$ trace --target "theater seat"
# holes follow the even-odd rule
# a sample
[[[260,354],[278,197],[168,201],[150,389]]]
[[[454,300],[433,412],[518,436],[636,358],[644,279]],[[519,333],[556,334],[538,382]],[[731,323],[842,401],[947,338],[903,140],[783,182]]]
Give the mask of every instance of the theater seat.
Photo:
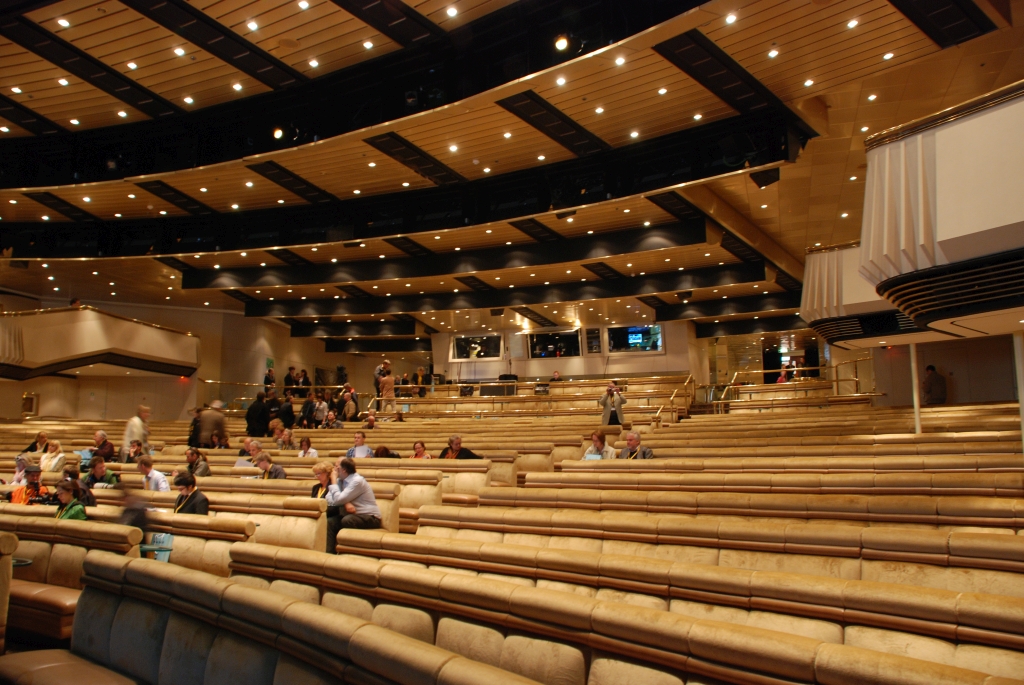
[[[0,662],[0,682],[37,685],[65,685],[70,682],[79,685],[137,685],[137,681],[123,676],[64,650],[39,650],[6,655]]]
[[[81,590],[24,580],[11,579],[9,627],[21,629],[65,640],[70,637],[76,608]]]

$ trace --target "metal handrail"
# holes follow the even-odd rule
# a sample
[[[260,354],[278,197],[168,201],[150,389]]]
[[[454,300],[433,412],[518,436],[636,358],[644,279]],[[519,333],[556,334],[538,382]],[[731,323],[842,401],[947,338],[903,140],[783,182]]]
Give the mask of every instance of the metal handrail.
[[[61,312],[76,311],[94,311],[103,315],[129,322],[135,323],[158,329],[191,337],[196,337],[192,333],[161,325],[117,314],[88,305],[73,306],[31,310],[13,311],[8,312],[4,311],[0,312],[0,317],[30,316]]]

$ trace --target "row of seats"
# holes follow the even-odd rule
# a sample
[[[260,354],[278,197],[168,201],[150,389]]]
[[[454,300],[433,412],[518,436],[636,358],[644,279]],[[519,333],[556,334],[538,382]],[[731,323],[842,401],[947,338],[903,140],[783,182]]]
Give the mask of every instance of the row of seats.
[[[1024,624],[1019,620],[1024,610],[1024,599],[989,594],[930,589],[894,584],[718,567],[665,560],[471,541],[401,536],[378,531],[346,530],[338,537],[339,551],[376,560],[415,564],[419,567],[497,579],[685,615],[774,630],[889,653],[897,653],[1001,676],[1016,677],[1024,665]]]
[[[829,473],[883,472],[1024,472],[1024,459],[1015,454],[961,456],[955,455],[880,457],[741,457],[704,459],[698,456],[683,459],[623,460],[562,461],[558,468],[563,471],[577,473],[586,472],[610,473],[621,472],[643,473],[744,472],[806,472]]]

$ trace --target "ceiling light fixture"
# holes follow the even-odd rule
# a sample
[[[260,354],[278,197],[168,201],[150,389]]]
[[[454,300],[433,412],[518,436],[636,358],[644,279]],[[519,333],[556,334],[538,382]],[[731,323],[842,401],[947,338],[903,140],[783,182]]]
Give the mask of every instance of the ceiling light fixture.
[[[456,16],[458,12],[456,8],[454,7],[449,7],[446,12],[449,17],[454,17]]]
[[[659,95],[664,95],[668,92],[666,88],[662,87],[664,88],[661,88],[657,91]]]
[[[13,93],[18,94],[22,93],[22,89],[21,91],[20,87],[12,87],[11,90]]]
[[[894,57],[894,53],[890,52],[883,54],[883,60],[890,60]]]
[[[849,214],[844,212],[844,213],[841,214],[841,218],[846,218],[850,215]]]
[[[128,116],[127,112],[122,110],[117,113],[119,117],[124,118]]]
[[[251,181],[247,181],[245,184],[246,186],[250,188],[253,187],[253,183]]]
[[[74,125],[79,125],[80,123],[81,122],[77,119],[70,119],[70,123]]]
[[[402,185],[404,187],[409,187],[410,185],[411,184],[407,182],[403,182]],[[490,171],[487,169],[485,169],[485,171]]]
[[[648,227],[652,224],[651,223],[650,221],[646,221],[642,224],[646,227]]]
[[[877,99],[877,95],[873,94],[870,94],[867,99],[870,101],[873,101]]]
[[[857,19],[852,19],[847,23],[847,27],[850,29],[855,28],[858,24],[859,23]]]
[[[43,215],[41,218],[42,220],[47,221],[48,221],[50,217],[47,215]]]
[[[555,42],[555,46],[557,50],[561,51],[565,50],[568,46],[569,42],[567,37],[563,36],[559,36]]]
[[[247,25],[247,26],[250,30],[254,31],[258,29],[258,24],[254,21],[250,21]]]
[[[702,118],[702,114],[698,114],[700,113],[696,114],[693,117],[694,120],[701,120]]]
[[[242,90],[242,86],[240,83],[236,83],[232,85],[232,88],[236,91],[240,91]]]
[[[731,25],[732,24],[736,22],[737,18],[738,17],[734,14],[730,14],[725,18],[726,23]]]
[[[319,66],[318,60],[314,59],[313,59],[308,62],[309,66],[315,68]]]
[[[137,69],[137,64],[133,62],[128,62],[126,65],[129,69],[133,70]]]
[[[70,22],[67,20],[62,18],[57,20],[57,23],[62,27],[66,28],[70,26]]]
[[[565,85],[566,81],[567,80],[563,77],[558,77],[556,80],[556,84],[560,86],[561,86]]]
[[[813,85],[814,81],[810,79],[806,79],[808,80],[805,80],[804,85],[805,87],[809,87]]]
[[[207,188],[203,187],[201,187],[200,190],[200,192],[207,192]],[[135,196],[131,196],[129,197],[133,197]]]
[[[232,203],[231,208],[237,210],[239,207],[239,205],[237,204],[233,204]]]
[[[183,56],[185,55],[185,51],[183,48],[179,47],[174,49],[174,53],[178,56]]]
[[[373,47],[373,43],[368,40],[363,43],[363,47],[366,49],[370,49]]]
[[[276,202],[279,204],[283,204],[286,202],[282,199],[280,199]]]
[[[540,155],[536,158],[540,161],[542,161],[546,159],[547,158],[543,155]]]
[[[306,1],[308,0],[299,0],[301,1],[297,4],[299,5],[300,9],[305,10],[309,8],[309,2]]]
[[[630,133],[630,137],[633,138],[637,138],[639,135],[638,131],[634,131]]]
[[[361,194],[361,190],[357,189],[355,189],[354,191],[353,189],[353,194],[357,194],[355,195]]]
[[[763,209],[765,209],[769,206],[766,204],[765,204],[761,205],[762,210]]]
[[[453,145],[455,144],[449,146],[449,150],[452,152],[456,152],[458,149],[457,145]]]
[[[625,58],[623,57],[619,57],[615,60],[615,64],[618,66],[622,66],[625,62]]]
[[[848,179],[851,181],[855,181],[857,180],[857,176],[852,176]]]
[[[85,197],[83,197],[83,201],[89,203],[87,202],[91,202],[91,198],[87,196]]]
[[[773,49],[768,52],[768,57],[770,58],[774,58],[778,56],[779,52],[777,49]]]
[[[0,132],[7,133],[11,130],[8,127],[4,126],[0,126]]]
[[[484,173],[490,173],[491,169],[488,167],[486,167],[483,169]]]
[[[605,111],[603,107],[598,107],[595,109],[595,113],[600,114],[601,114]]]
[[[193,98],[190,96],[184,96],[183,101],[187,104],[193,104],[194,102]]]
[[[58,80],[58,82],[61,86],[65,86],[69,85],[69,83],[67,79],[62,78]]]
[[[860,128],[861,132],[866,132],[870,129],[869,128],[868,126],[864,126]]]

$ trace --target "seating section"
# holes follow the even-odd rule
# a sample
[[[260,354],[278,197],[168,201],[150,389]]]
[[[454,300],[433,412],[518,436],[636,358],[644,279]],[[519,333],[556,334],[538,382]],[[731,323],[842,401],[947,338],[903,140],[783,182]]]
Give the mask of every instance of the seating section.
[[[546,683],[586,683],[590,685],[625,685],[633,683],[692,684],[723,681],[738,683],[973,683],[993,685],[1019,681],[962,668],[780,631],[693,616],[490,577],[475,577],[453,569],[441,570],[400,563],[239,543],[232,547],[233,578],[262,589],[291,595],[299,600],[333,607],[411,637]]]
[[[457,685],[474,682],[491,682],[524,685],[535,682],[421,642],[323,606],[317,606],[276,593],[266,593],[227,579],[144,559],[132,560],[112,554],[91,552],[84,563],[86,588],[81,595],[82,609],[75,618],[70,650],[48,650],[0,656],[0,682],[54,685],[68,683],[151,683],[155,685],[243,683],[282,685],[343,682],[382,685]]]
[[[365,530],[346,530],[339,537],[340,552],[481,577],[503,577],[508,581],[686,615],[757,627],[890,653],[914,654],[918,658],[1008,677],[1017,677],[1024,662],[1024,624],[1017,620],[1024,608],[1024,599],[989,594],[929,589],[889,583],[815,577],[799,574],[726,568],[666,560],[460,540],[423,539]],[[974,643],[957,645],[957,639]]]
[[[0,653],[4,653],[6,642],[6,630],[9,611],[10,589],[12,578],[12,556],[18,545],[18,537],[10,532],[0,532]]]

